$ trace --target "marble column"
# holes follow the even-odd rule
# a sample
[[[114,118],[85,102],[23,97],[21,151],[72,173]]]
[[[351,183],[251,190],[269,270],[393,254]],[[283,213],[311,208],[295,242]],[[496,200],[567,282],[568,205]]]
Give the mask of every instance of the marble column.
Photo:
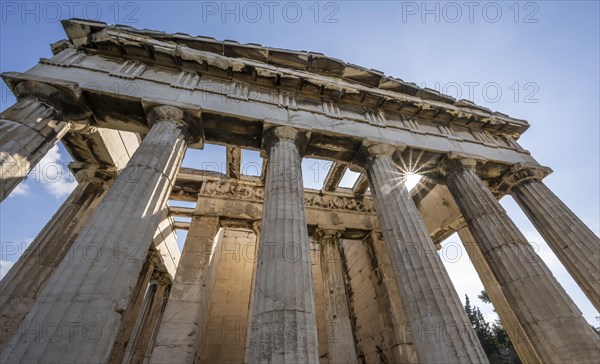
[[[20,325],[19,332],[6,344],[0,362],[107,362],[109,358],[124,312],[128,306],[161,216],[160,212],[164,207],[171,191],[188,142],[198,137],[199,112],[195,111],[191,114],[173,106],[156,106],[147,108],[150,130],[145,138],[76,239],[69,252],[73,258],[62,261],[41,292],[33,308]]]
[[[91,113],[84,104],[81,92],[77,84],[64,82],[60,90],[39,80],[33,80],[37,77],[29,75],[30,80],[22,80],[13,85],[12,90],[18,99],[17,103],[0,113],[0,201],[4,200],[10,193],[27,175],[55,144],[69,131],[88,131],[89,120]]]
[[[377,302],[382,311],[389,313],[389,321],[393,329],[393,334],[390,343],[394,363],[418,363],[418,358],[415,352],[413,343],[412,334],[409,329],[410,325],[405,316],[404,301],[399,292],[393,267],[386,243],[383,238],[382,233],[377,231],[373,231],[362,240],[372,265],[375,266],[373,284],[376,293],[378,297]]]
[[[304,192],[301,168],[302,155],[307,141],[307,136],[298,130],[287,127],[273,127],[265,133],[263,141],[263,151],[268,159],[259,249],[256,270],[255,282],[247,340],[245,362],[250,363],[266,362],[273,363],[318,363],[318,345],[309,243],[304,206]]]
[[[258,256],[260,242],[261,230],[261,221],[257,220],[252,223],[252,229],[256,237],[254,249],[252,258],[246,256],[247,262],[252,263],[252,275],[250,291],[249,304],[249,308],[252,308],[253,306],[254,295],[256,282],[256,275]],[[246,317],[248,328],[251,321],[252,310],[248,309],[247,318]],[[246,330],[245,342],[248,346],[248,330]]]
[[[219,257],[216,252],[220,240],[217,236],[220,228],[219,218],[215,216],[194,216],[191,223],[176,273],[170,295],[160,324],[150,363],[194,363],[199,355],[199,351],[204,340],[205,325],[209,314],[212,293],[210,285],[206,282],[209,272],[219,261]]]
[[[149,288],[150,281],[154,273],[154,270],[160,258],[156,257],[156,251],[151,250],[139,274],[138,282],[132,293],[127,309],[122,313],[122,317],[109,360],[110,363],[121,363],[126,353],[126,349],[129,343],[135,339],[135,326],[144,308],[145,298]]]
[[[319,228],[315,233],[314,238],[318,241],[320,254],[321,271],[323,278],[324,297],[325,305],[325,318],[328,331],[328,358],[331,363],[357,363],[355,343],[350,316],[350,312],[346,290],[340,244],[341,230]]]
[[[541,181],[551,170],[540,166],[516,164],[501,181],[500,188],[510,193],[562,263],[598,311],[600,311],[600,239]]]
[[[482,253],[502,290],[510,307],[529,338],[535,338],[534,347],[540,359],[544,362],[559,362],[596,363],[600,361],[600,340],[582,316],[581,313],[522,234],[475,172],[476,161],[449,154],[440,164],[440,169],[445,176],[446,184],[468,225],[469,230],[481,248]]]
[[[157,291],[158,285],[154,282],[150,282],[147,288],[140,311],[131,334],[131,336],[127,343],[123,357],[122,363],[132,363],[133,354],[141,343],[140,341],[142,337],[143,332],[146,328],[146,324]]]
[[[16,331],[21,322],[34,305],[36,298],[50,277],[64,258],[78,235],[89,219],[95,209],[101,201],[116,175],[115,167],[92,165],[73,162],[70,166],[78,181],[78,185],[9,271],[0,283],[0,351]]]
[[[542,363],[534,347],[536,341],[536,337],[529,337],[512,310],[502,289],[495,277],[482,253],[481,247],[475,240],[469,229],[465,227],[457,232],[479,277],[501,322],[509,337],[521,361],[527,364]]]
[[[414,347],[420,362],[433,363],[443,363],[488,362],[487,358],[467,317],[461,302],[454,288],[415,205],[405,185],[405,178],[391,158],[397,147],[364,141],[355,164],[362,165],[367,175],[381,229],[388,248],[400,294],[403,299],[406,320],[410,323]]]
[[[139,317],[127,348],[123,363],[142,363],[150,346],[153,337],[159,324],[160,313],[163,308],[163,302],[168,289],[169,282],[164,273],[154,272],[159,274],[151,280],[144,302],[142,313]]]
[[[164,288],[161,292],[162,297],[158,300],[159,294],[156,295],[157,308],[158,310],[153,318],[151,322],[152,326],[147,345],[145,353],[142,359],[137,360],[137,354],[134,354],[134,358],[131,362],[137,363],[141,362],[145,363],[149,363],[151,359],[152,354],[158,333],[158,332],[167,303],[172,285],[172,283],[169,279],[169,282],[163,286],[158,286]]]
[[[4,200],[10,193],[27,175],[32,169],[61,138],[69,129],[69,123],[65,121],[61,112],[49,104],[33,98],[24,98],[0,114],[0,201]]]

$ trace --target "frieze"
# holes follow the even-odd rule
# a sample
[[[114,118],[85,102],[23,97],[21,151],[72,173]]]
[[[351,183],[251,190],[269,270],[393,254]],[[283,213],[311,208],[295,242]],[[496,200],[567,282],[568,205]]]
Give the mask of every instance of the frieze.
[[[115,71],[109,72],[109,75],[120,78],[132,80],[142,75],[147,68],[146,65],[138,61],[126,60],[119,68],[119,69]]]
[[[192,72],[182,71],[174,82],[170,84],[172,87],[180,89],[189,90],[193,91],[197,88],[200,80],[200,75]]]
[[[67,49],[61,52],[55,56],[50,59],[46,58],[41,58],[40,63],[52,65],[62,67],[69,67],[73,65],[79,64],[87,55],[83,52],[79,52],[76,50],[71,48],[67,48]]]
[[[202,84],[200,75],[196,72],[184,71],[179,71],[170,75],[171,79],[165,76],[170,72],[163,69],[161,73],[151,72],[146,76],[147,66],[140,62],[127,60],[116,70],[108,70],[108,75],[132,80],[137,79],[165,83],[174,88],[195,91],[219,93],[228,98],[237,101],[252,101],[276,105],[277,107],[323,114],[328,117],[335,119],[354,120],[378,127],[390,127],[402,129],[418,134],[429,134],[453,140],[481,144],[493,148],[499,147],[516,150],[521,153],[527,153],[516,143],[494,141],[495,135],[474,128],[470,138],[458,137],[452,130],[452,124],[443,124],[447,129],[435,128],[433,132],[424,126],[433,124],[404,114],[393,116],[377,108],[367,108],[361,113],[357,113],[332,100],[321,100],[319,108],[299,101],[293,91],[271,90],[253,85],[240,81],[225,81],[218,79],[210,79],[209,84]],[[97,55],[91,57],[90,64],[82,64],[80,59],[75,65],[83,69],[89,69],[89,65],[94,64],[96,68],[101,61]],[[68,49],[53,58],[53,60],[63,53],[71,51]],[[463,114],[459,113],[457,117]]]
[[[371,214],[375,213],[372,200],[368,197],[363,197],[343,196],[335,194],[322,194],[318,192],[305,192],[305,207],[332,210],[345,210]],[[219,197],[244,200],[251,202],[257,202],[262,203],[264,199],[264,186],[226,181],[205,181],[200,189],[199,196]]]
[[[231,83],[231,87],[230,92],[227,93],[227,97],[231,98],[236,99],[247,101],[250,99],[250,89],[248,85],[244,83],[234,81]]]
[[[368,123],[375,126],[381,127],[385,127],[387,126],[385,118],[383,114],[379,112],[375,112],[368,109],[365,113],[365,118]]]
[[[286,108],[292,110],[297,110],[298,108],[295,97],[293,93],[285,92],[279,92],[278,97],[278,105],[279,107]]]
[[[322,105],[324,114],[330,117],[339,119],[342,118],[342,115],[339,107],[338,104],[328,100],[323,100]]]
[[[344,94],[349,93],[355,96],[357,100],[372,100],[375,105],[390,104],[401,104],[416,112],[423,112],[423,116],[430,115],[440,122],[457,121],[477,121],[477,125],[483,124],[497,131],[522,133],[528,128],[528,122],[489,110],[466,100],[458,100],[441,94],[435,90],[420,88],[413,84],[369,70],[363,70],[375,78],[373,83],[363,84],[351,75],[356,73],[333,72],[328,69],[307,71],[310,64],[280,64],[278,58],[269,59],[270,49],[265,47],[258,47],[263,51],[258,58],[248,57],[249,53],[243,52],[244,57],[226,57],[221,52],[201,51],[197,48],[178,45],[176,40],[182,35],[176,34],[156,38],[156,32],[109,26],[105,23],[96,22],[94,27],[89,27],[89,22],[85,21],[84,28],[90,32],[89,36],[83,44],[98,50],[98,54],[107,54],[112,57],[128,55],[129,48],[146,50],[147,57],[159,60],[166,66],[175,66],[179,68],[182,64],[189,67],[211,68],[229,72],[246,72],[252,68],[259,78],[269,79],[278,84],[283,79],[298,79],[293,84],[298,88],[305,83],[314,84],[316,88]],[[73,28],[81,29],[80,20],[72,19],[64,23],[66,29]],[[204,44],[208,40],[203,37],[186,37],[186,42],[196,40]],[[232,47],[232,43],[226,42],[214,41],[215,49],[225,46]],[[236,44],[235,47],[256,49],[256,45],[246,45]],[[336,62],[343,67],[354,70],[357,66]],[[280,55],[282,50],[278,50],[272,55]],[[364,72],[360,78],[364,83]],[[296,51],[289,52],[298,55]],[[71,37],[71,32],[66,33]]]

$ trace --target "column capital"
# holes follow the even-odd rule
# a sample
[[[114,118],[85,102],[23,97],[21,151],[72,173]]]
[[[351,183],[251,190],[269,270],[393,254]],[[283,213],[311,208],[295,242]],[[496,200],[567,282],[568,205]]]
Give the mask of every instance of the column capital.
[[[359,148],[352,163],[349,167],[352,171],[359,172],[364,172],[364,165],[372,158],[383,156],[391,157],[398,151],[403,151],[407,146],[403,144],[393,145],[376,141],[364,139]]]
[[[273,145],[281,140],[285,140],[293,142],[296,145],[299,155],[304,156],[310,135],[310,131],[306,131],[286,126],[273,126],[265,125],[265,131],[263,132],[263,136],[261,148],[261,155],[268,156],[270,150]]]
[[[95,133],[98,131],[98,127],[93,126],[88,122],[79,122],[75,123],[71,123],[69,131],[71,132],[75,132],[75,133],[87,135]]]
[[[97,184],[102,186],[109,185],[116,178],[118,171],[115,166],[93,164],[81,162],[72,162],[67,165],[79,183],[88,182]]]
[[[150,128],[156,123],[162,121],[169,121],[174,122],[181,126],[185,129],[189,143],[194,144],[199,144],[202,148],[204,144],[204,133],[201,118],[201,109],[196,105],[181,103],[173,103],[160,100],[142,99],[142,106],[146,115],[148,126]]]
[[[167,272],[161,270],[155,269],[152,274],[151,280],[150,283],[154,283],[158,285],[164,285],[171,284],[172,282]],[[157,262],[157,264],[160,263],[160,258]]]
[[[26,100],[36,100],[53,108],[61,117],[62,121],[70,122],[86,126],[94,123],[94,118],[92,112],[87,106],[82,90],[77,83],[72,82],[51,80],[45,77],[15,72],[2,73],[2,77],[15,96],[19,101]]]
[[[343,234],[344,228],[338,227],[326,227],[318,226],[313,235],[313,237],[320,245],[324,241],[332,241],[339,240]]]
[[[465,169],[475,171],[478,161],[477,159],[470,155],[461,153],[451,152],[444,156],[441,160],[438,165],[438,170],[441,176],[445,178],[449,174],[459,170]]]
[[[493,188],[495,191],[506,193],[510,193],[514,187],[523,183],[523,182],[532,180],[536,181],[540,181],[552,172],[552,169],[544,166],[526,163],[518,163],[514,165],[499,178]]]

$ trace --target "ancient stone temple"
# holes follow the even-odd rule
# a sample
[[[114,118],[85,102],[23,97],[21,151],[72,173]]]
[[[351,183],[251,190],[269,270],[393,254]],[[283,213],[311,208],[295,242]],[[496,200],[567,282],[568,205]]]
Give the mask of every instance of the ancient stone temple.
[[[293,51],[80,20],[63,21],[67,39],[52,44],[53,55],[24,73],[6,72],[1,75],[18,100],[0,115],[0,197],[4,199],[59,140],[75,160],[70,166],[79,184],[0,284],[1,363],[465,363],[488,362],[436,249],[445,238],[457,231],[523,363],[600,363],[599,340],[558,282],[497,201],[505,194],[512,195],[595,306],[600,309],[599,239],[541,182],[552,170],[542,166],[516,141],[529,126],[527,122],[317,53]],[[224,173],[180,167],[187,148],[202,149],[207,143],[227,146],[227,164]],[[304,188],[301,170],[302,158],[314,158],[333,162],[321,191]],[[259,150],[264,160],[261,176],[245,175],[240,167],[242,150]],[[352,189],[338,186],[347,169],[362,173]],[[414,190],[406,189],[406,174],[418,171],[424,178]],[[176,230],[188,230],[182,253],[176,245]],[[178,207],[169,201],[192,201],[196,207]],[[174,221],[175,217],[188,217],[190,222]]]

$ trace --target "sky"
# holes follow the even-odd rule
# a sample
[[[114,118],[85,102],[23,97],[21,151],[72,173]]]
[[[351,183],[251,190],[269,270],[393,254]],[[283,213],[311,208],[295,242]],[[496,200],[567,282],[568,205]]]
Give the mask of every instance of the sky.
[[[449,2],[395,1],[204,1],[95,1],[2,1],[0,5],[0,72],[24,72],[36,64],[41,57],[51,57],[49,44],[65,38],[60,19],[85,18],[174,33],[178,32],[288,49],[314,51],[449,94],[529,122],[531,126],[518,142],[543,165],[550,166],[554,171],[544,182],[598,235],[600,228],[600,123],[599,100],[600,9],[597,1]],[[72,160],[61,144],[53,148],[33,172],[0,206],[0,276],[4,275],[26,246],[31,242],[76,185],[66,166]],[[514,201],[509,195],[500,202],[592,325],[600,327],[599,315]],[[461,250],[458,237],[454,234],[444,244],[440,254],[461,299],[467,293],[488,319],[496,319],[491,307],[475,298],[483,288],[465,252]],[[208,145],[203,151],[189,150],[183,166],[224,168],[224,147]],[[329,163],[324,161],[303,160],[304,186],[319,188],[325,177]],[[244,151],[243,162],[248,174],[254,174],[261,160],[256,152]],[[4,110],[16,101],[5,85],[1,84],[0,109]],[[348,175],[341,184],[350,186],[355,176]],[[180,247],[186,235],[180,232]]]

